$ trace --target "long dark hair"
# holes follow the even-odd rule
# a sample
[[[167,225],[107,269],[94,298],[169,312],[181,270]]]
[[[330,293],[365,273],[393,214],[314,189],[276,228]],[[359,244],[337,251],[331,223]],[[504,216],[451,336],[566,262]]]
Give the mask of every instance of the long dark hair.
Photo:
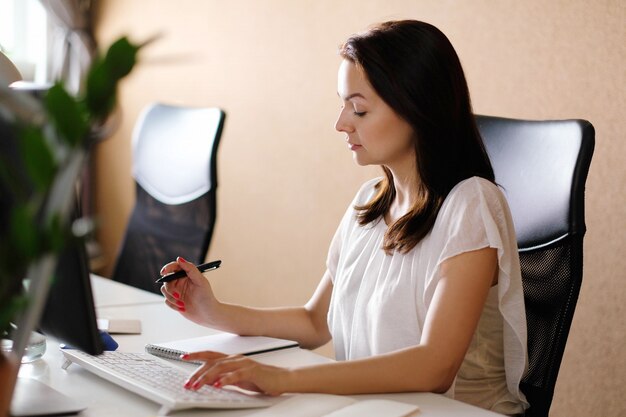
[[[468,87],[460,61],[451,43],[439,29],[427,23],[411,20],[385,22],[351,37],[340,47],[340,56],[351,61],[364,72],[375,91],[396,113],[411,125],[415,133],[416,164],[420,187],[417,200],[409,212],[388,228],[383,247],[387,253],[397,250],[405,253],[417,245],[431,230],[441,206],[451,189],[462,180],[475,176],[479,176],[494,182],[494,174],[473,115]],[[390,208],[396,193],[391,171],[383,166],[385,178],[376,185],[378,191],[374,198],[365,205],[356,207],[359,224],[365,225],[383,218]]]

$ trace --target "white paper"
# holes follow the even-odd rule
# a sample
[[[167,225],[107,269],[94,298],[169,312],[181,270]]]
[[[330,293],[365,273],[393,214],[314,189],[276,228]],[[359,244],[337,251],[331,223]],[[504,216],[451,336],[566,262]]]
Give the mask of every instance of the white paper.
[[[347,396],[324,394],[295,394],[289,398],[268,408],[249,415],[248,417],[382,417],[412,417],[420,411],[418,406],[397,401],[381,399],[371,399],[359,401]]]

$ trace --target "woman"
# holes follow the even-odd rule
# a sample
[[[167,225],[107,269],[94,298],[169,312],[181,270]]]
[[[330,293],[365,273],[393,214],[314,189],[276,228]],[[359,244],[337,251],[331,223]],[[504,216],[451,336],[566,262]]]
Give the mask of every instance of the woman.
[[[342,220],[330,246],[326,272],[308,304],[295,308],[257,309],[218,302],[207,281],[194,266],[181,258],[163,267],[162,274],[183,268],[189,278],[166,284],[162,289],[167,305],[197,323],[244,335],[263,335],[295,340],[303,347],[314,348],[333,340],[338,362],[295,369],[285,369],[259,364],[248,357],[230,357],[214,352],[191,353],[186,359],[207,361],[190,378],[185,387],[195,389],[205,384],[238,386],[275,395],[286,392],[319,392],[346,394],[422,391],[445,393],[454,398],[505,414],[521,414],[528,405],[518,386],[526,364],[526,329],[521,280],[514,230],[506,201],[494,181],[494,175],[473,117],[466,81],[457,55],[445,35],[431,25],[416,21],[395,21],[382,24],[348,39],[339,51],[342,58],[338,76],[338,92],[343,104],[335,129],[345,134],[348,145],[358,165],[380,164],[385,176],[363,184]]]

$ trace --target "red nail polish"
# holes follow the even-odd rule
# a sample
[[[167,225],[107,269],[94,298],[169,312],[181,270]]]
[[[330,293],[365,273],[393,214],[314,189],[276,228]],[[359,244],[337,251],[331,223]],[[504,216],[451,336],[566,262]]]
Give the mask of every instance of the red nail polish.
[[[174,298],[178,299],[180,298],[180,294],[176,292],[175,292],[172,294]]]
[[[179,257],[179,262],[186,263],[188,262],[182,257]]]
[[[179,356],[181,357],[179,358],[183,359],[187,359],[189,358],[189,354],[185,353]]]
[[[218,380],[214,382],[213,385],[216,388],[221,388],[222,386],[221,382],[222,381]]]
[[[200,382],[198,381],[199,382],[195,382],[192,386],[193,389],[198,389],[200,386]]]
[[[185,307],[185,303],[181,300],[177,300],[176,303],[179,307]]]
[[[179,311],[182,312],[186,312],[186,311],[185,307],[179,307]]]

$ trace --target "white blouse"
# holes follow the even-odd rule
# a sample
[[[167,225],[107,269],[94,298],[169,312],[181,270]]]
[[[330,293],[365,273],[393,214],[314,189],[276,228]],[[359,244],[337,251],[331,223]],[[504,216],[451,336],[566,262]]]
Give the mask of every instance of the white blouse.
[[[506,199],[498,187],[485,179],[474,177],[455,185],[445,200],[430,233],[408,253],[385,254],[382,245],[387,226],[382,220],[363,226],[358,225],[354,206],[366,204],[375,194],[375,185],[381,178],[370,180],[361,188],[342,220],[330,246],[327,267],[333,281],[333,289],[328,318],[337,360],[349,360],[385,353],[419,344],[427,313],[440,277],[439,266],[447,259],[462,253],[488,247],[496,248],[498,257],[498,284],[491,289],[476,331],[455,381],[447,396],[504,414],[521,413],[528,405],[518,386],[527,364],[525,310],[515,232]]]

